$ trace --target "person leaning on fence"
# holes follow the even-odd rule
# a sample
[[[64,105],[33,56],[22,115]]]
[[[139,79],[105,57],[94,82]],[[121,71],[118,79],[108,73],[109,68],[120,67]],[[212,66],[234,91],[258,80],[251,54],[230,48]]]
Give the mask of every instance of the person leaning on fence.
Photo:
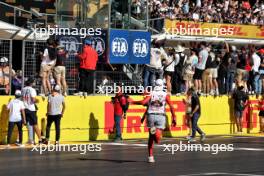
[[[56,82],[56,84],[60,86],[62,89],[62,94],[65,96],[67,96],[67,91],[66,74],[66,59],[69,57],[67,52],[64,50],[64,46],[63,45],[59,45],[58,47],[57,45],[57,58],[54,70],[54,75]]]
[[[150,60],[150,64],[146,64],[144,68],[143,79],[143,85],[145,89],[149,86],[154,87],[155,85],[155,80],[158,79],[162,79],[163,75],[162,58],[166,58],[166,54],[162,48],[161,49],[161,44],[155,40],[152,41],[151,55]]]
[[[51,91],[51,84],[49,78],[55,65],[56,61],[56,50],[54,47],[54,40],[52,39],[48,39],[47,42],[47,47],[45,48],[43,53],[41,53],[42,57],[41,67],[40,71],[40,75],[42,78],[42,83],[44,94],[41,94],[41,96],[48,96]]]
[[[3,56],[0,60],[0,96],[1,94],[4,95],[8,95],[10,92],[10,77],[13,77],[15,75],[15,71],[11,69],[10,68],[8,61],[8,58],[4,57]]]
[[[80,77],[79,86],[79,92],[76,94],[74,95],[85,96],[85,98],[88,94],[92,94],[93,92],[94,86],[93,82],[95,74],[94,76],[98,59],[98,55],[95,49],[93,48],[92,47],[92,41],[91,39],[87,39],[84,41],[84,45],[82,53],[78,54],[77,56],[80,60],[79,79]]]
[[[23,124],[26,125],[25,110],[24,112],[25,108],[23,101],[21,101],[21,95],[22,95],[20,90],[16,90],[15,95],[15,99],[11,100],[7,106],[7,108],[9,111],[9,119],[8,128],[7,143],[7,147],[11,146],[10,145],[10,142],[14,126],[16,125],[17,126],[19,135],[19,139],[18,143],[15,143],[19,146],[22,147],[25,145],[22,145],[23,132],[22,130]]]
[[[60,91],[61,89],[59,85],[56,85],[53,90],[51,95],[48,97],[47,114],[47,121],[46,132],[46,136],[45,143],[47,144],[49,143],[50,133],[50,128],[53,122],[55,123],[56,135],[56,139],[55,145],[59,144],[60,134],[60,124],[61,118],[62,118],[66,107],[65,105],[65,101],[64,97],[60,94]]]

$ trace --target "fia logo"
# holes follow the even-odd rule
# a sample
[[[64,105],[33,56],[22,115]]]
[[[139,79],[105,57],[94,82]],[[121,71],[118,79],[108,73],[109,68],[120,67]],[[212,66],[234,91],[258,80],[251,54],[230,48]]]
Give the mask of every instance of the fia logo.
[[[136,39],[133,43],[133,55],[136,57],[146,57],[148,54],[148,47],[149,49],[148,42],[144,39]]]
[[[105,49],[105,44],[104,40],[100,37],[95,37],[91,39],[92,41],[92,47],[97,51],[98,55],[99,56],[100,56],[104,53]]]
[[[126,40],[127,39],[121,38],[114,38],[114,41],[113,39],[111,46],[112,44],[112,54],[115,56],[119,56],[123,57],[127,54],[128,50],[128,44]]]
[[[60,40],[60,44],[64,46],[66,51],[69,51],[67,52],[71,55],[75,53],[79,50],[79,41],[74,37],[61,37]]]

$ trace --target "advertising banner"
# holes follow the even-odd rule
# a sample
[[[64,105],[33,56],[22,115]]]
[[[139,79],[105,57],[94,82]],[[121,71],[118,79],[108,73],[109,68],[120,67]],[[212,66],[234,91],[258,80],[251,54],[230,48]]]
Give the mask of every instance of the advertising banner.
[[[115,136],[114,113],[114,108],[110,96],[92,96],[85,98],[81,98],[77,96],[68,96],[66,99],[66,110],[61,121],[61,141],[83,141],[104,140],[113,139]],[[198,123],[203,130],[208,135],[228,135],[236,133],[236,127],[232,102],[232,100],[226,96],[216,98],[212,97],[201,97],[201,104],[202,112]],[[141,119],[146,109],[145,107],[138,105],[130,105],[127,114],[127,118],[121,120],[122,138],[125,139],[131,139],[148,138],[148,130],[146,126],[146,121],[141,124]],[[164,136],[169,137],[186,136],[190,130],[186,125],[185,106],[181,99],[184,97],[177,97],[173,96],[172,99],[175,110],[177,121],[177,127],[171,127],[171,116],[168,105],[166,108],[167,120]],[[245,134],[248,133],[253,134],[259,132],[260,125],[259,127],[258,109],[256,107],[258,101],[252,99],[249,106],[245,110],[243,114],[243,129]],[[8,124],[8,112],[5,107],[12,97],[6,96],[2,96],[0,99],[1,112],[0,125],[0,143],[4,143],[6,139]],[[42,133],[45,134],[45,130],[47,119],[46,118],[47,101],[39,97],[39,101],[38,105],[39,109],[37,113]],[[142,100],[143,97],[139,96],[130,96],[134,100]],[[50,136],[53,137],[55,132],[54,127],[52,127],[51,134]],[[28,139],[26,131],[24,133],[24,142]],[[12,133],[14,141],[17,137],[16,133]]]
[[[230,38],[251,39],[264,39],[264,26],[248,25],[231,24],[215,23],[204,23],[200,22],[186,21],[172,20],[166,19],[165,22],[165,31],[170,34],[185,36],[206,36],[217,37]]]
[[[103,30],[102,28],[100,35],[93,34],[95,35],[89,35],[89,37],[91,37],[92,42],[92,46],[97,52],[99,57],[98,60],[99,63],[106,63],[107,61],[107,38],[108,38],[107,34],[107,30]],[[61,35],[55,37],[61,42],[59,43],[65,46],[65,50],[68,51],[69,54],[72,55],[77,52],[81,52],[83,45],[83,40],[86,39],[82,37],[84,36],[76,35]]]
[[[116,30],[110,30],[110,63],[117,64],[148,64],[150,61],[150,44],[151,36],[149,32],[138,31]]]

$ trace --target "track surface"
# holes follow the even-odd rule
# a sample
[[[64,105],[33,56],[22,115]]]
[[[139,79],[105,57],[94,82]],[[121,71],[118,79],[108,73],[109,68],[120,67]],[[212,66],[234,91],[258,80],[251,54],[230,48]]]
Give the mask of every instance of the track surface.
[[[211,154],[211,152],[176,152],[174,155],[167,151],[163,151],[165,148],[161,145],[155,147],[155,163],[147,163],[147,151],[146,146],[147,140],[143,140],[125,141],[119,144],[107,142],[102,142],[102,151],[98,152],[89,152],[83,156],[78,152],[47,152],[41,155],[37,152],[29,148],[19,149],[0,149],[0,171],[1,175],[11,176],[15,175],[24,176],[61,176],[72,175],[79,176],[83,175],[104,176],[145,176],[194,175],[264,175],[264,137],[225,137],[213,136],[207,138],[205,143],[210,144],[233,144],[235,151],[229,152],[220,152],[216,155]],[[179,144],[181,140],[186,144],[185,138],[180,138],[174,139],[169,138],[163,139],[162,144]]]

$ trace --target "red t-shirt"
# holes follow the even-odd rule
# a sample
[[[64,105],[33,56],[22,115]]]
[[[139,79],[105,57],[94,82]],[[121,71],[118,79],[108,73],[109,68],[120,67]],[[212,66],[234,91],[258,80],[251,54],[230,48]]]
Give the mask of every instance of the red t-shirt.
[[[96,68],[97,63],[98,59],[98,55],[95,49],[94,49],[90,46],[85,45],[83,49],[83,52],[77,56],[80,58],[80,68],[90,70],[95,70]]]
[[[123,114],[123,111],[122,106],[125,106],[126,104],[126,98],[122,95],[117,96],[117,94],[114,99],[114,114],[120,116],[124,115]]]

